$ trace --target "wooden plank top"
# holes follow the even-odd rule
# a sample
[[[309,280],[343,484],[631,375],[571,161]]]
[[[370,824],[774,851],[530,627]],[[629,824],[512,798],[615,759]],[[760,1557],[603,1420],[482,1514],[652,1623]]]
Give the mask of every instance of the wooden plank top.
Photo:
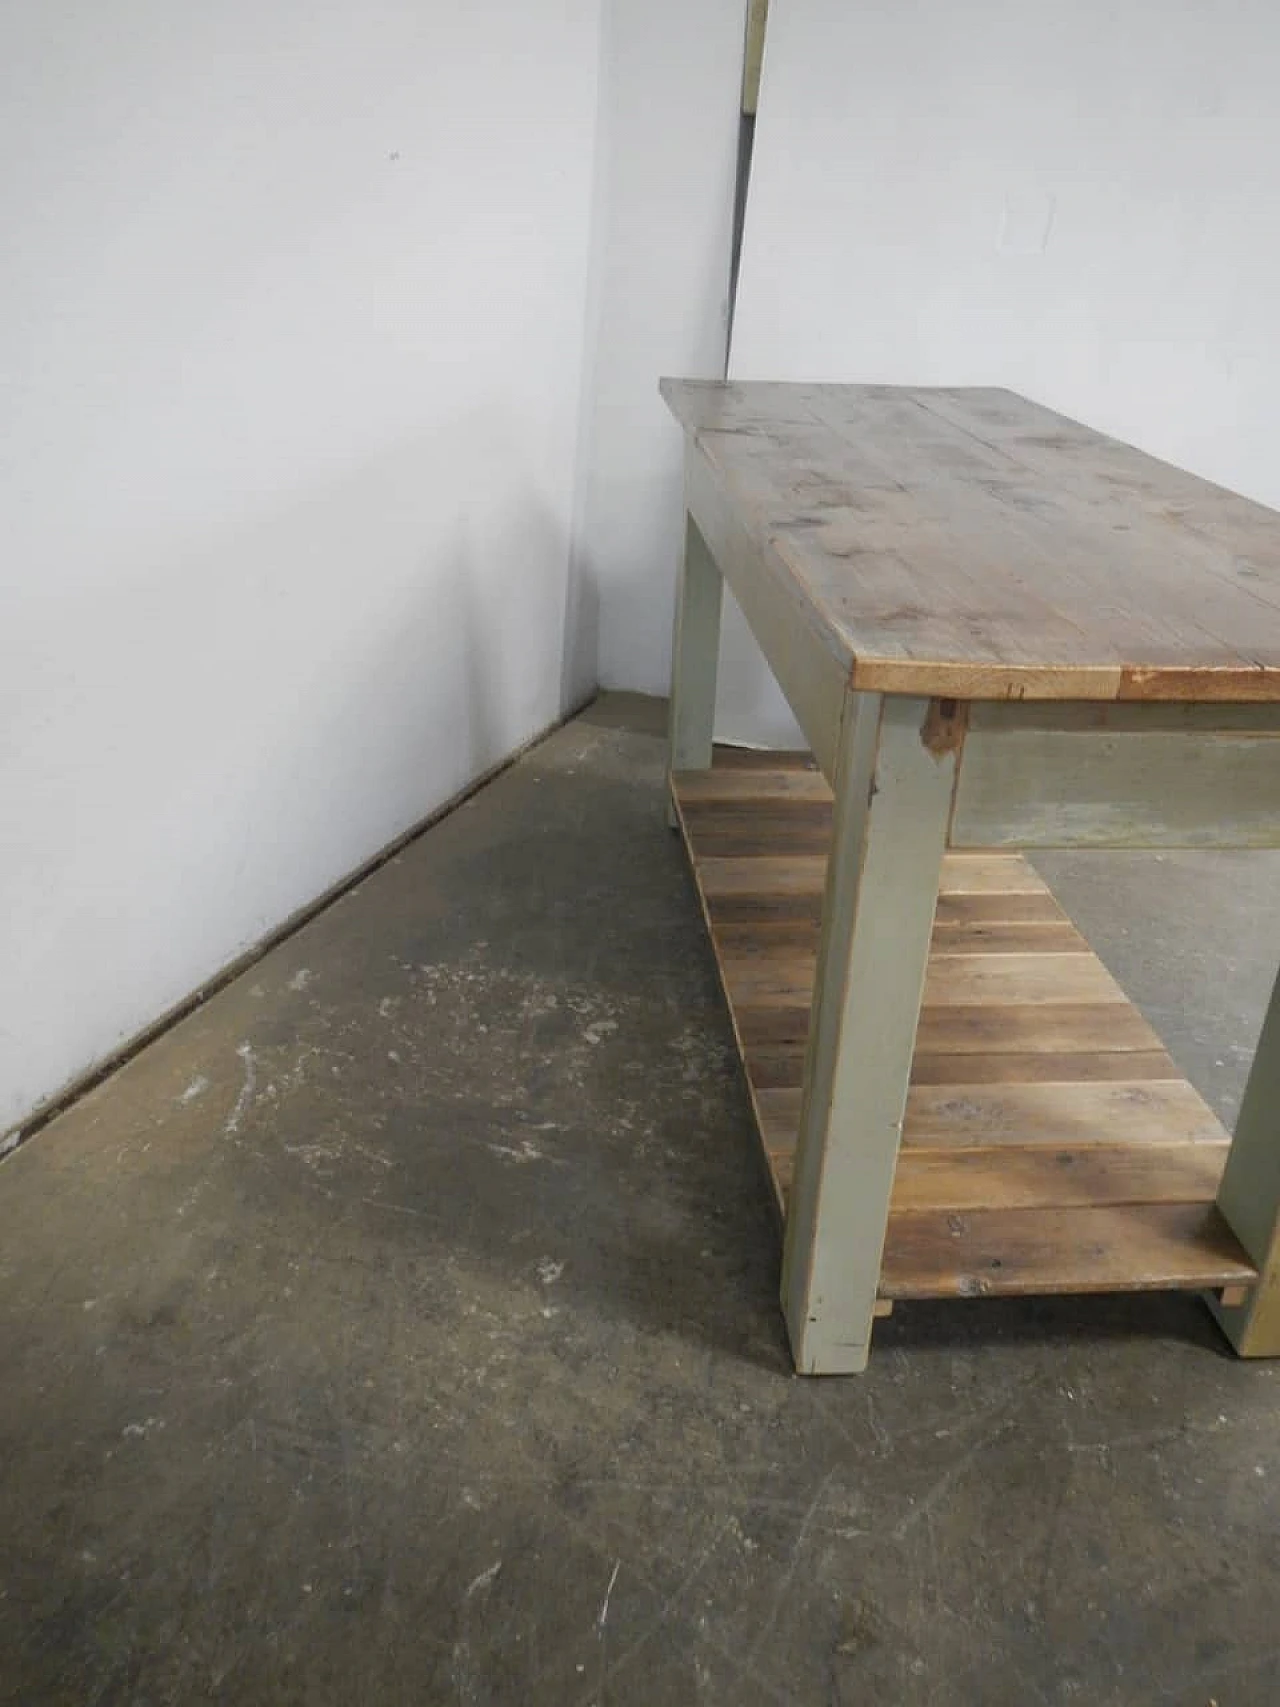
[[[1280,700],[1280,515],[1002,389],[662,381],[663,395],[816,637],[834,654],[858,689],[946,698],[1225,701]]]

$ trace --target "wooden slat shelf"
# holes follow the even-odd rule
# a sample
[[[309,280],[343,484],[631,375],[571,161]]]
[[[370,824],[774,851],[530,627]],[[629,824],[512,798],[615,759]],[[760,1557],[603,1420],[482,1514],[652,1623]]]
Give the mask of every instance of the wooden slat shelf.
[[[962,853],[945,856],[879,1289],[888,1300],[1006,1294],[1233,1288],[1256,1281],[1257,1272],[1214,1205],[1230,1142],[1225,1130],[1026,861],[1017,854]],[[785,1215],[795,1152],[832,806],[827,784],[806,756],[718,749],[713,770],[676,774],[673,793],[735,1028],[778,1208]]]

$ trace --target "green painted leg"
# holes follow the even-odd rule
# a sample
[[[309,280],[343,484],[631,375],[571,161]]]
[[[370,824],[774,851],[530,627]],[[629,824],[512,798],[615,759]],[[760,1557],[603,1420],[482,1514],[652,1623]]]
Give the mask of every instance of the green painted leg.
[[[795,1173],[785,1235],[782,1299],[797,1369],[806,1374],[858,1372],[867,1365],[882,1253],[926,968],[955,770],[955,753],[930,750],[922,736],[929,702],[853,694],[847,697],[836,761],[836,800]]]
[[[692,517],[687,517],[685,546],[677,586],[669,711],[669,771],[707,768],[711,765],[723,582],[719,571]],[[669,821],[675,825],[674,807],[668,802]]]
[[[1248,1357],[1280,1356],[1280,978],[1273,991],[1246,1089],[1218,1198],[1218,1206],[1260,1272],[1260,1280],[1239,1305],[1228,1305],[1211,1299],[1211,1307],[1240,1355]]]

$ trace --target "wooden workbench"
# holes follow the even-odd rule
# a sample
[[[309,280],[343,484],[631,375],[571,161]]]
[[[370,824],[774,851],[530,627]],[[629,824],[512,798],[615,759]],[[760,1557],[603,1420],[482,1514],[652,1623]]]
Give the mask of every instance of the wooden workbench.
[[[874,1317],[904,1298],[1173,1288],[1203,1291],[1242,1355],[1280,1355],[1280,995],[1273,995],[1234,1136],[1230,1138],[1018,851],[1039,848],[1280,846],[1280,516],[1004,391],[663,382],[663,394],[685,430],[687,525],[673,648],[670,785],[729,1002],[784,1227],[782,1301],[798,1370],[852,1372],[866,1366]],[[731,586],[810,745],[812,756],[712,750],[721,590]]]

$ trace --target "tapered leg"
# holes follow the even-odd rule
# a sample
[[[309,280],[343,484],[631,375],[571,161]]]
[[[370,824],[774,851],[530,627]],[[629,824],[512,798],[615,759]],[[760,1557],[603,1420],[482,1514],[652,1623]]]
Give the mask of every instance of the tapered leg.
[[[720,572],[691,516],[686,518],[685,546],[677,584],[669,710],[669,771],[707,768],[711,765],[723,583]],[[674,808],[668,803],[671,824],[675,823]]]
[[[857,1372],[867,1363],[882,1254],[945,842],[956,755],[924,739],[928,701],[849,694],[836,758],[834,834],[828,867],[795,1173],[785,1233],[782,1301],[798,1371],[805,1374]]]
[[[1239,1353],[1244,1356],[1280,1356],[1280,978],[1273,991],[1240,1110],[1218,1198],[1219,1208],[1260,1272],[1260,1281],[1237,1306],[1213,1302],[1216,1315]]]

